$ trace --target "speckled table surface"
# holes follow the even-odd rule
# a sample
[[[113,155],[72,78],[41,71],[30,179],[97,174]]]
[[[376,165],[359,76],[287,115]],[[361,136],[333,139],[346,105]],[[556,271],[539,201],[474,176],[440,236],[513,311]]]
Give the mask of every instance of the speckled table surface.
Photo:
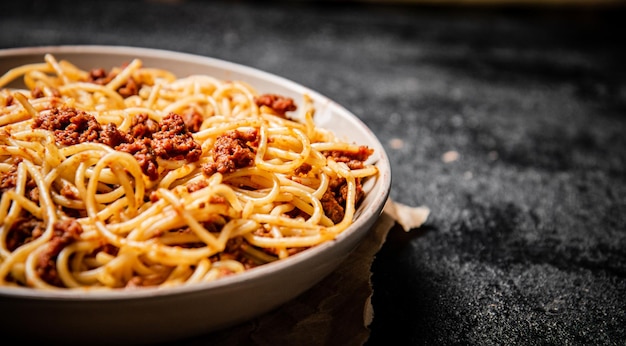
[[[215,57],[248,65],[286,77],[329,96],[353,112],[372,128],[388,151],[393,169],[392,199],[408,205],[426,205],[433,211],[425,227],[407,233],[394,228],[372,266],[374,319],[368,344],[384,344],[391,336],[401,344],[624,344],[626,339],[626,115],[626,40],[617,30],[625,28],[623,8],[579,10],[403,7],[368,4],[275,3],[267,2],[71,2],[20,1],[0,4],[0,48],[66,44],[111,44],[167,49]]]

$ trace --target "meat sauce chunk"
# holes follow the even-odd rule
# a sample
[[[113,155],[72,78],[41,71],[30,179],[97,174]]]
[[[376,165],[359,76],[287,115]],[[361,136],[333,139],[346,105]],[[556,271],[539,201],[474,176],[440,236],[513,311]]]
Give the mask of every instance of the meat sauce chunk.
[[[195,141],[187,127],[183,118],[177,114],[171,113],[165,116],[160,124],[144,114],[137,115],[134,119],[128,133],[118,129],[116,125],[112,123],[102,127],[94,116],[86,112],[67,107],[52,108],[37,115],[34,119],[32,127],[36,129],[45,129],[54,133],[56,142],[62,145],[74,145],[86,142],[103,143],[119,151],[126,152],[134,156],[138,162],[144,174],[152,180],[158,179],[158,168],[157,157],[168,160],[186,160],[190,162],[195,162],[200,158],[202,151],[200,144]]]
[[[276,114],[284,117],[286,112],[295,111],[297,107],[293,99],[288,97],[283,96],[274,94],[265,94],[255,97],[254,100],[258,107],[265,106],[273,110]]]
[[[233,130],[227,132],[223,135],[218,137],[215,144],[213,154],[213,162],[203,165],[203,172],[209,176],[217,172],[224,174],[234,172],[237,168],[241,168],[251,166],[254,162],[256,150],[258,146],[258,130],[243,131]]]

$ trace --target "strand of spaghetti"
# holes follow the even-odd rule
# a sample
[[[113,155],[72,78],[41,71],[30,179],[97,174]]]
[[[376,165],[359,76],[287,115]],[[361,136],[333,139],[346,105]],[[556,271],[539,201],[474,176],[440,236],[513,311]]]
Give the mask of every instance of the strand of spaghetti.
[[[174,268],[167,277],[165,281],[161,283],[161,287],[169,287],[178,285],[186,282],[187,278],[192,275],[192,270],[189,264],[178,264]]]
[[[174,209],[171,205],[167,205],[158,215],[152,215],[140,224],[127,237],[128,240],[147,240],[158,236],[167,230],[179,229],[187,225],[186,220],[180,217],[178,211]],[[240,216],[239,213],[234,212],[232,208],[222,203],[216,204],[205,204],[204,208],[199,208],[188,210],[193,218],[203,222],[211,220],[215,215],[223,215],[230,218]]]
[[[100,112],[95,114],[96,119],[101,123],[108,123],[113,121],[106,121],[107,118],[113,118],[117,120],[116,125],[119,130],[128,131],[136,115],[143,114],[148,115],[149,118],[158,122],[162,120],[162,116],[154,110],[146,107],[140,106],[142,107],[127,107],[123,109],[119,109],[111,110]]]
[[[143,82],[150,83],[150,84],[155,83],[163,82],[164,83],[174,83],[177,79],[175,75],[171,72],[165,69],[146,67],[142,67],[133,74],[134,77],[138,77],[137,79]]]
[[[301,221],[285,216],[278,216],[263,214],[252,214],[249,218],[257,222],[267,224],[279,226],[298,228],[310,229],[314,229],[318,230],[321,229],[321,226],[311,224]]]
[[[235,130],[235,129],[248,127],[253,128],[257,128],[261,126],[262,122],[258,119],[239,119],[241,120],[225,121],[221,121],[218,123],[211,122],[209,127],[193,134],[193,138],[198,141],[203,141],[211,137],[216,137],[230,130]],[[215,116],[210,119],[220,117],[220,120],[224,118],[220,116]]]
[[[2,210],[0,210],[0,219],[4,220],[3,232],[0,234],[2,237],[2,246],[0,246],[0,253],[4,259],[12,255],[8,248],[6,239],[12,226],[19,214],[22,208],[22,206],[18,203],[12,202],[16,199],[8,191],[2,195]],[[24,196],[25,190],[25,186],[27,175],[27,170],[25,164],[20,163],[17,168],[17,175],[15,187],[15,195]]]
[[[53,234],[53,225],[57,218],[57,216],[47,188],[43,183],[43,178],[36,168],[34,164],[26,160],[22,161],[22,162],[37,185],[40,191],[40,203],[42,203],[42,208],[47,212],[43,215],[46,226],[45,231],[38,237],[19,247],[8,256],[5,259],[0,266],[0,284],[4,284],[7,274],[11,271],[11,267],[14,263],[23,261],[34,249],[44,246]],[[28,268],[27,270],[27,278],[28,276]]]
[[[149,248],[145,255],[148,260],[165,265],[169,265],[174,266],[180,264],[194,264],[202,258],[206,258],[216,253],[215,250],[209,247],[193,248],[186,249],[178,247],[163,246],[154,242]]]
[[[158,184],[159,188],[168,188],[177,180],[189,175],[191,173],[196,169],[196,165],[193,163],[189,164],[186,164],[182,166],[167,173],[161,180]]]
[[[127,206],[129,210],[126,214],[126,216],[133,217],[137,214],[137,208],[138,200],[139,196],[136,196],[134,188],[133,188],[130,180],[129,180],[124,168],[118,164],[114,164],[110,166],[113,172],[117,177],[123,190]],[[139,181],[143,181],[142,177],[139,175]]]
[[[96,272],[96,276],[99,281],[106,286],[113,288],[118,287],[123,287],[123,282],[125,281],[120,278],[125,276],[128,278],[131,276],[128,270],[132,268],[131,261],[131,255],[126,253],[121,253],[116,256],[109,262],[98,270]]]
[[[32,132],[36,134],[43,135],[45,139],[45,143],[44,145],[45,149],[45,153],[44,155],[46,159],[45,161],[49,167],[46,168],[56,167],[60,166],[65,159],[61,154],[58,148],[55,144],[55,139],[52,133],[44,131],[37,129]]]
[[[6,217],[11,201],[10,196],[6,194],[2,194],[0,197],[0,220],[4,220],[2,226],[0,226],[0,263],[2,263],[2,260],[10,256],[11,254],[7,247],[6,236],[7,238],[9,230],[8,228],[8,224]]]
[[[295,208],[293,204],[283,204],[275,207],[273,209],[270,213],[272,215],[278,215],[285,214],[291,211]],[[284,236],[279,227],[275,226],[270,227],[270,232],[273,238],[281,238]],[[275,247],[279,258],[285,258],[289,256],[288,250],[284,247]]]
[[[77,288],[82,286],[83,284],[78,281],[70,270],[69,262],[72,255],[76,255],[77,252],[91,252],[99,246],[99,243],[95,241],[82,241],[73,243],[63,248],[57,256],[56,265],[56,269],[59,275],[59,277],[65,286],[69,288]]]
[[[88,216],[96,226],[99,233],[103,237],[110,243],[117,247],[121,247],[125,242],[123,238],[111,232],[103,222],[97,218],[98,211],[97,204],[97,194],[98,178],[104,167],[114,162],[117,155],[116,153],[108,153],[99,160],[93,170],[93,176],[89,179],[86,190],[84,192],[84,198],[86,206],[86,209]],[[80,189],[78,182],[79,178],[79,172],[83,172],[87,169],[79,169],[77,172],[77,182],[76,186]],[[83,162],[81,162],[80,166],[85,166]]]
[[[304,103],[306,107],[306,111],[304,113],[304,123],[306,127],[306,133],[309,138],[315,138],[316,128],[313,118],[315,113],[315,110],[313,106],[313,102],[311,98],[306,94],[304,96]]]
[[[302,151],[298,153],[298,157],[293,159],[291,162],[278,165],[267,162],[264,158],[268,150],[268,133],[269,129],[265,125],[260,128],[259,148],[255,157],[255,164],[261,168],[271,171],[283,173],[287,173],[292,172],[304,162],[309,155],[311,150],[311,144],[308,138],[302,131],[295,129],[286,130],[294,133],[301,142],[302,146]]]
[[[77,199],[69,198],[62,195],[53,190],[51,192],[52,199],[55,204],[62,207],[76,210],[80,210],[84,209],[84,201]],[[71,190],[73,188],[69,187],[67,188]],[[77,196],[77,193],[73,195]],[[113,202],[116,203],[118,202]]]
[[[312,224],[318,224],[320,221],[323,214],[324,214],[323,209],[321,202],[310,193],[304,190],[291,186],[282,186],[279,191],[289,193],[301,199],[308,201],[313,208],[312,213],[310,209],[306,211],[310,216],[306,222]]]
[[[30,150],[26,148],[20,147],[9,146],[1,145],[0,148],[0,156],[5,156],[18,157],[24,160],[30,161],[40,165],[41,162],[41,158]]]
[[[9,191],[4,192],[10,196],[7,196],[15,201],[19,206],[27,211],[35,217],[41,220],[43,215],[41,208],[22,194],[19,194],[12,190]]]
[[[352,222],[355,211],[356,185],[355,178],[351,174],[350,169],[343,163],[336,163],[333,159],[328,159],[328,166],[335,171],[339,175],[346,179],[347,187],[347,194],[344,211],[344,216],[341,222],[333,226],[326,229],[327,232],[336,234],[346,229]]]
[[[28,176],[27,168],[25,164],[19,163],[17,171],[17,176],[15,186],[15,193],[19,195],[24,196],[26,191],[25,190],[26,181]],[[11,199],[11,204],[5,220],[5,224],[10,228],[6,231],[8,232],[13,225],[13,224],[18,217],[22,210],[22,204],[18,203],[13,199]]]
[[[216,238],[202,226],[199,222],[195,220],[185,208],[184,206],[173,193],[166,189],[161,188],[157,190],[157,194],[167,200],[174,209],[176,210],[177,214],[181,215],[184,221],[195,234],[205,243],[218,251],[222,251],[225,245],[218,243]]]
[[[98,84],[82,82],[75,82],[70,84],[64,85],[59,87],[60,92],[65,93],[71,91],[85,91],[94,93],[99,92],[105,95],[114,102],[117,109],[121,109],[125,107],[125,103],[123,98],[115,91]]]
[[[203,278],[210,269],[211,265],[210,261],[207,259],[201,259],[197,265],[193,273],[186,281],[187,284],[198,283],[196,282],[201,282]]]
[[[212,281],[217,279],[225,275],[224,271],[232,273],[232,274],[241,273],[245,271],[245,267],[240,262],[233,260],[221,260],[213,263],[211,268],[208,272],[203,279],[203,281]]]
[[[158,268],[151,264],[147,265],[142,262],[139,256],[135,256],[134,260],[132,264],[132,269],[137,273],[140,275],[144,276],[157,274],[159,272]]]
[[[320,233],[315,235],[298,237],[272,238],[259,236],[249,233],[242,236],[250,243],[250,244],[264,248],[270,248],[279,246],[282,247],[294,248],[301,247],[311,247],[334,238],[334,235],[330,233]]]
[[[162,114],[177,113],[192,104],[201,103],[206,103],[207,99],[205,95],[191,95],[178,100],[176,102],[172,103],[161,111]]]
[[[44,86],[43,90],[45,94],[50,94],[50,88],[55,86],[58,84],[48,75],[38,70],[31,70],[24,74],[24,83],[29,89],[33,90],[37,86],[41,87],[42,85]]]
[[[104,144],[91,142],[84,142],[86,143],[75,144],[77,145],[68,146],[60,148],[60,152],[62,156],[68,157],[77,153],[82,152],[89,152],[89,151],[98,152],[110,153],[115,151],[114,149]],[[91,155],[90,153],[87,155]]]
[[[18,93],[14,93],[14,96],[18,101],[27,111],[30,115],[32,117],[36,117],[38,113],[38,112],[29,102],[26,97],[22,93],[16,92]]]
[[[248,195],[244,195],[240,194],[239,196],[247,202],[251,203],[254,205],[268,204],[275,200],[277,196],[280,191],[280,183],[278,178],[275,174],[255,168],[244,168],[229,174],[225,175],[224,180],[228,181],[234,178],[246,176],[257,176],[265,178],[269,182],[271,183],[271,188],[265,196],[261,197],[252,197]]]
[[[69,83],[69,79],[66,75],[62,68],[52,54],[45,54],[44,59],[52,68],[64,84],[68,84]]]
[[[0,88],[4,87],[14,80],[22,76],[29,71],[33,71],[52,72],[54,71],[51,66],[47,63],[36,63],[32,64],[28,64],[17,67],[11,69],[5,73],[0,77]]]
[[[230,208],[236,213],[240,213],[243,209],[243,207],[237,195],[230,186],[220,183],[218,184],[210,185],[206,188],[197,191],[191,194],[186,198],[185,203],[193,203],[193,201],[198,201],[199,203],[203,203],[199,201],[204,201],[208,200],[209,204],[211,197],[218,196],[225,198],[228,203]]]
[[[367,177],[372,176],[378,173],[378,169],[374,166],[372,164],[361,169],[354,169],[350,171],[350,173],[353,177],[358,178],[363,178]]]
[[[252,257],[256,262],[260,262],[261,264],[275,261],[278,259],[276,256],[270,255],[265,252],[247,244],[243,243],[241,247],[242,252],[248,257]]]
[[[278,124],[276,126],[292,128],[301,130],[306,132],[307,130],[306,126],[300,123],[269,113],[260,113],[260,116],[262,119],[270,124]],[[314,137],[309,137],[312,138]]]
[[[218,237],[218,241],[221,243],[226,243],[226,241],[242,234],[253,232],[259,228],[259,224],[251,220],[241,219],[233,219],[228,222],[222,229]]]
[[[66,60],[61,60],[58,62],[60,67],[61,66],[65,74],[69,78],[73,80],[85,80],[90,77],[89,76],[89,72],[85,71],[82,70],[75,65],[70,62]]]
[[[359,145],[342,142],[322,142],[320,143],[312,143],[311,146],[314,149],[318,151],[335,151],[354,152],[358,152],[360,148]]]
[[[31,162],[25,160],[23,162],[30,175],[35,182],[39,191],[39,200],[41,204],[41,208],[47,212],[42,215],[45,222],[49,223],[53,223],[57,220],[57,216],[56,211],[49,192],[49,185],[45,185],[45,181],[35,165]]]
[[[234,92],[238,92],[245,96],[247,104],[254,105],[254,97],[251,93],[249,89],[240,82],[230,82],[223,84],[216,89],[212,95],[214,99],[218,100],[223,99],[221,100],[229,101],[225,94]],[[230,107],[227,106],[222,109],[222,114],[227,116],[231,115]],[[255,117],[258,116],[258,107],[249,107],[252,112],[251,116]]]
[[[130,78],[132,73],[141,67],[142,63],[141,59],[133,59],[130,64],[129,64],[118,74],[108,83],[106,84],[106,88],[110,90],[114,91],[118,89]]]
[[[145,210],[133,218],[129,220],[118,223],[109,223],[108,226],[111,232],[118,234],[125,234],[130,233],[133,229],[137,231],[142,231],[141,224],[151,217],[161,214],[163,210],[167,205],[163,199],[152,204]],[[114,211],[114,204],[111,204],[109,208],[102,210],[98,215],[99,220],[104,220],[111,216],[111,212]],[[137,240],[141,238],[135,238],[130,235],[129,234],[128,239]]]
[[[25,274],[26,282],[30,285],[35,288],[51,290],[58,290],[59,288],[50,284],[46,282],[38,275],[37,270],[37,260],[40,256],[40,255],[46,248],[48,244],[44,243],[37,246],[32,252],[28,253],[25,263]]]
[[[17,110],[16,112],[3,115],[0,115],[0,126],[5,126],[5,125],[17,123],[31,118],[31,116],[29,112],[25,110]]]
[[[153,107],[154,107],[155,104],[163,85],[162,83],[156,83],[152,88],[148,97],[147,101],[145,101],[143,106],[149,109]]]

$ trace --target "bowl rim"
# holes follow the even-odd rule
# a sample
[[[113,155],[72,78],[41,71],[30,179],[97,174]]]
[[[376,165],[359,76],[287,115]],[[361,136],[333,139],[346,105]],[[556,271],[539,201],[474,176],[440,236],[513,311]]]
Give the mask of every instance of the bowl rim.
[[[227,70],[262,79],[274,84],[279,84],[300,94],[306,94],[313,99],[326,104],[329,109],[350,121],[362,131],[378,148],[378,159],[375,165],[380,169],[376,183],[379,187],[370,192],[375,194],[370,207],[364,208],[351,225],[334,239],[318,245],[284,259],[252,268],[242,273],[222,278],[214,281],[166,287],[148,287],[129,290],[125,289],[94,289],[42,290],[20,287],[0,286],[0,298],[17,298],[33,300],[88,301],[121,301],[170,297],[210,290],[213,291],[226,290],[235,285],[240,285],[262,279],[286,270],[295,265],[320,255],[335,246],[344,239],[356,233],[357,229],[365,226],[379,217],[390,193],[391,185],[391,169],[389,160],[383,146],[370,128],[358,117],[338,103],[316,91],[281,76],[242,64],[213,57],[170,50],[116,45],[51,45],[0,49],[0,59],[21,56],[34,56],[47,54],[101,54],[126,56],[133,55],[142,58],[172,59],[185,63],[195,63]],[[371,232],[371,226],[364,233]]]

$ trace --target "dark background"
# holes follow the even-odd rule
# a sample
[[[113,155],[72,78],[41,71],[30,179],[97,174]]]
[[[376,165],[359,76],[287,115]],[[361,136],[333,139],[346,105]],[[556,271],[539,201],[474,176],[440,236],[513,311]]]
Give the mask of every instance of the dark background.
[[[433,211],[425,226],[407,233],[399,228],[393,229],[373,265],[374,315],[369,344],[435,344],[626,345],[626,38],[619,32],[626,27],[624,7],[618,2],[549,5],[529,4],[411,4],[366,2],[124,1],[75,2],[71,1],[17,1],[0,3],[0,48],[68,44],[128,45],[188,52],[237,62],[286,77],[329,96],[356,114],[376,133],[390,156],[393,174],[392,199],[407,205],[426,205]],[[459,160],[444,163],[443,153],[457,151]]]

